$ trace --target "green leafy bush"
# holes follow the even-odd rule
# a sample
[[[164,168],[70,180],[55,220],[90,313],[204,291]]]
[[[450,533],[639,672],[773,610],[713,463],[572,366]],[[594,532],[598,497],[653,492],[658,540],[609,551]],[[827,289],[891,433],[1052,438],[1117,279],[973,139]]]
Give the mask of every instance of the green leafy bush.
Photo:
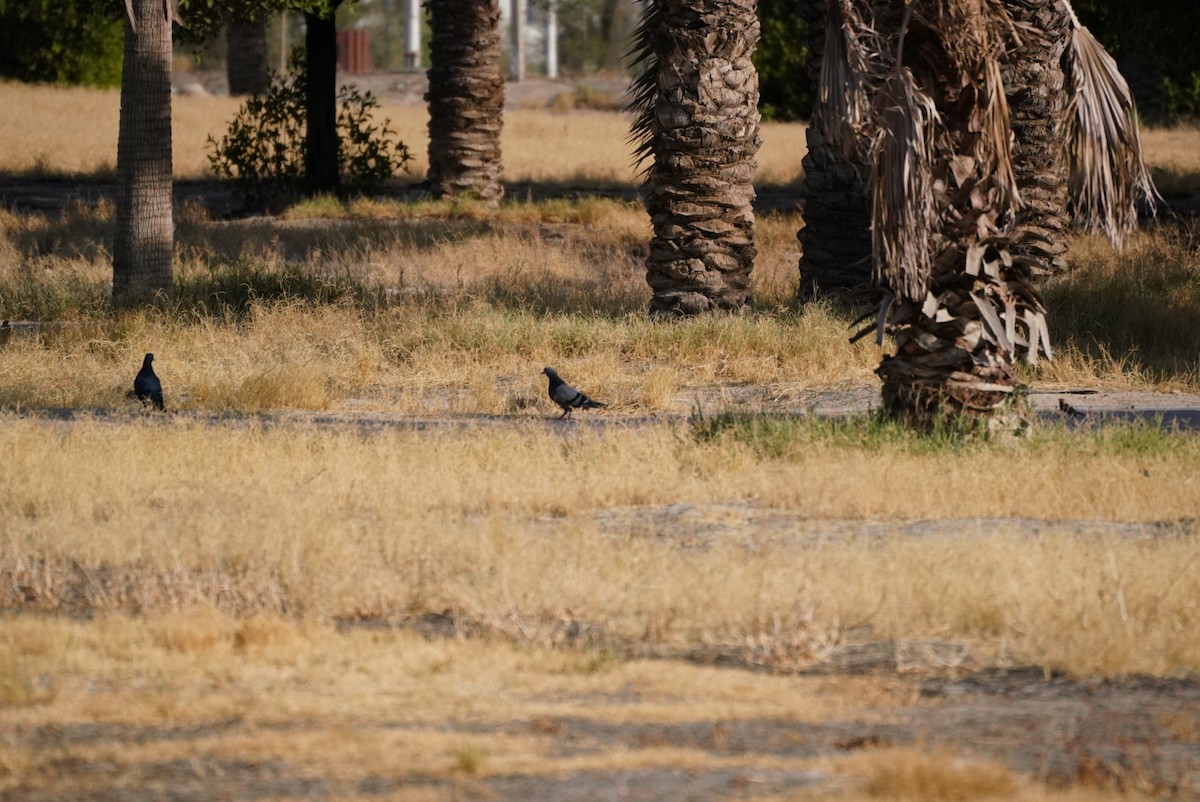
[[[228,132],[219,142],[212,137],[208,137],[210,163],[217,174],[235,178],[243,195],[253,202],[268,203],[296,196],[303,190],[306,147],[306,66],[301,52],[295,52],[290,60],[290,72],[273,75],[266,93],[247,99],[230,124]],[[339,136],[338,167],[343,189],[351,193],[365,193],[376,189],[399,169],[406,169],[410,156],[407,146],[395,139],[387,118],[380,124],[374,124],[372,114],[379,104],[371,93],[344,85],[338,92],[337,130]]]
[[[21,81],[87,85],[105,87],[120,85],[124,36],[122,18],[115,3],[106,10],[93,0],[0,0],[0,76]]]
[[[1169,107],[1172,118],[1186,120],[1194,123],[1200,120],[1200,72],[1192,72],[1188,80],[1176,81],[1170,78],[1166,79]]]

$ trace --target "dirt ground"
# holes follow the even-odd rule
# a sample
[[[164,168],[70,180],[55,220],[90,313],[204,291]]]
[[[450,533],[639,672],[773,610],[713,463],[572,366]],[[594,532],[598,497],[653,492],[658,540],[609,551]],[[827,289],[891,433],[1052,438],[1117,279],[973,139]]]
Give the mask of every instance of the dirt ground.
[[[1085,786],[1182,799],[1200,797],[1200,679],[1132,678],[1102,681],[1049,676],[1032,669],[972,671],[911,662],[922,650],[912,645],[878,644],[873,660],[847,671],[881,678],[909,700],[879,716],[810,722],[768,717],[749,719],[703,718],[680,722],[620,723],[602,715],[605,706],[637,704],[636,691],[576,699],[598,715],[448,722],[436,728],[439,737],[539,739],[548,760],[561,761],[604,754],[677,749],[700,755],[700,768],[652,767],[451,776],[404,767],[397,775],[369,774],[351,779],[310,770],[302,760],[217,757],[207,751],[215,740],[290,734],[301,741],[321,728],[302,719],[250,726],[237,717],[176,726],[64,722],[28,730],[0,724],[0,739],[19,737],[26,748],[53,756],[44,771],[87,780],[0,791],[0,799],[48,802],[119,799],[125,802],[200,802],[204,800],[398,798],[481,800],[700,800],[795,798],[802,792],[837,792],[839,780],[821,769],[780,767],[777,761],[822,761],[876,748],[912,746],[933,751],[945,746],[961,757],[997,760],[1052,787]],[[154,758],[153,744],[194,744],[194,759]],[[354,724],[359,735],[417,728],[413,725],[372,719]],[[104,758],[106,752],[145,754],[141,763]]]

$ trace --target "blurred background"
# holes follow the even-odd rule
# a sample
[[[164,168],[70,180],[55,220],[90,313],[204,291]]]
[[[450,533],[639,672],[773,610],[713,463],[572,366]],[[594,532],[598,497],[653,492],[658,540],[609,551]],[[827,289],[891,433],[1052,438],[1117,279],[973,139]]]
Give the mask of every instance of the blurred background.
[[[530,91],[515,93],[518,102],[531,104],[572,103],[602,107],[620,107],[627,78],[629,41],[643,12],[644,3],[633,0],[501,0],[506,73],[511,82],[531,81]],[[1143,121],[1154,125],[1194,120],[1200,110],[1200,51],[1183,32],[1200,29],[1200,5],[1188,0],[1075,0],[1075,12],[1117,59],[1135,94]],[[0,0],[0,77],[26,82],[112,86],[119,83],[123,33],[119,4],[97,0]],[[256,7],[291,7],[216,30],[188,25],[176,29],[176,89],[193,93],[248,94],[265,85],[267,72],[284,68],[288,51],[303,42],[305,1],[248,3]],[[360,0],[342,4],[337,13],[342,74],[377,91],[396,94],[391,100],[422,102],[424,71],[428,66],[426,11],[418,0]],[[761,110],[766,119],[795,120],[809,117],[812,99],[805,71],[808,54],[807,18],[822,0],[760,0],[758,11],[763,31],[755,59],[760,75]],[[182,0],[182,18],[198,15],[210,0]],[[547,81],[571,86],[570,93],[545,86]]]

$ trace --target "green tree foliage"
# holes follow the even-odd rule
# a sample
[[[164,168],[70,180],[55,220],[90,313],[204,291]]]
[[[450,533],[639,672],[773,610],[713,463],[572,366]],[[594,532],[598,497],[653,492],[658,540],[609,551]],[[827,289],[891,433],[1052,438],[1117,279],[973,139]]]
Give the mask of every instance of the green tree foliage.
[[[95,0],[0,0],[0,76],[21,81],[88,85],[106,87],[120,85],[123,52],[123,23],[116,3],[106,10]]]
[[[753,60],[759,75],[760,111],[765,119],[787,121],[808,118],[811,114],[813,98],[806,68],[808,49],[806,45],[808,37],[807,23],[796,14],[795,3],[788,0],[759,0],[758,11],[761,28],[760,39]]]
[[[1200,29],[1200,4],[1192,0],[1113,0],[1073,0],[1072,5],[1078,17],[1120,63],[1135,60],[1150,64],[1163,75],[1168,103],[1168,112],[1173,116],[1195,117],[1200,111],[1200,48],[1196,48],[1192,37],[1184,33]]]
[[[277,11],[284,10],[324,15],[329,13],[336,4],[330,0],[179,0],[180,15],[187,25],[176,32],[180,37],[193,42],[202,41],[216,34],[229,19],[234,17],[247,20],[260,20]]]
[[[228,133],[218,141],[209,136],[210,162],[217,174],[235,177],[242,193],[252,202],[267,204],[298,195],[303,188],[305,173],[306,128],[305,63],[300,49],[291,58],[291,73],[273,76],[266,94],[247,99],[231,123]],[[338,93],[337,129],[339,138],[338,167],[343,186],[349,191],[364,192],[372,190],[400,169],[405,169],[410,157],[407,147],[395,138],[387,120],[375,125],[371,115],[379,103],[370,92],[362,92],[352,87],[342,87]]]

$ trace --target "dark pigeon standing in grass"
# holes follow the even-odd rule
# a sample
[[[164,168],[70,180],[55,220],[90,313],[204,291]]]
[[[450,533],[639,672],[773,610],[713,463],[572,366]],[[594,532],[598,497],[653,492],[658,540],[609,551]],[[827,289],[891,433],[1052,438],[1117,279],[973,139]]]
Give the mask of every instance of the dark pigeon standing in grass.
[[[154,357],[153,353],[147,353],[144,358],[143,364],[134,381],[134,394],[145,405],[151,402],[157,410],[163,411],[164,407],[163,395],[160,381],[152,367]]]
[[[549,379],[549,387],[548,394],[552,401],[565,411],[560,418],[570,418],[572,411],[577,408],[586,409],[604,407],[603,403],[595,401],[585,394],[564,382],[553,368],[547,367],[542,371]]]

